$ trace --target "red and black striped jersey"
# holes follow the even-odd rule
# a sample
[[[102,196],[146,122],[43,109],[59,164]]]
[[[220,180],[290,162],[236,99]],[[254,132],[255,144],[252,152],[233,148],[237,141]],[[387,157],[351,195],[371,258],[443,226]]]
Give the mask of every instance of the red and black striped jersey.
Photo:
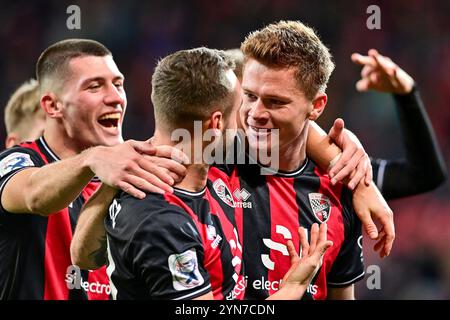
[[[112,288],[112,296],[116,299],[193,299],[212,291],[215,299],[242,299],[245,292],[242,261],[242,248],[237,232],[233,207],[222,208],[217,199],[206,187],[203,191],[196,193],[175,189],[174,193],[162,195],[149,192],[144,200],[140,200],[124,193],[115,198],[109,209],[109,215],[105,220],[108,242],[108,266],[107,271]]]
[[[90,272],[86,270],[78,270],[81,277],[78,281],[79,286],[71,286],[73,279],[73,274],[67,270],[71,270],[70,244],[77,220],[82,206],[97,188],[99,184],[99,180],[93,180],[86,186],[82,192],[67,208],[46,217],[35,214],[15,214],[8,212],[0,205],[0,299],[56,300],[75,299],[108,299],[110,291],[105,268]],[[27,142],[6,150],[0,154],[0,197],[6,184],[19,171],[32,167],[40,167],[59,160],[42,137],[34,142]],[[55,192],[59,186],[54,186]]]
[[[264,299],[279,289],[280,282],[290,267],[290,260],[286,245],[287,239],[292,239],[298,253],[299,247],[298,227],[302,226],[309,231],[313,223],[328,222],[328,239],[333,241],[334,245],[326,253],[321,267],[305,294],[303,299],[325,299],[327,295],[327,287],[345,287],[363,278],[364,270],[362,248],[361,224],[352,207],[352,194],[340,184],[332,186],[328,175],[322,171],[310,160],[306,159],[302,167],[293,172],[281,172],[271,175],[261,175],[261,167],[257,164],[241,164],[233,166],[218,166],[219,170],[211,170],[208,178],[214,183],[229,180],[224,183],[230,186],[228,193],[232,199],[223,199],[223,206],[232,201],[235,208],[236,219],[243,228],[238,231],[243,243],[245,273],[247,281],[246,299]],[[215,190],[218,194],[224,194],[219,190]]]

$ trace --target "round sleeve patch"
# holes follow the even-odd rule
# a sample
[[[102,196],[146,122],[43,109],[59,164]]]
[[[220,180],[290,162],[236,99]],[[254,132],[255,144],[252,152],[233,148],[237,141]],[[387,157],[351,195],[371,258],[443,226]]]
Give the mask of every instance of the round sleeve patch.
[[[35,165],[33,161],[31,159],[29,154],[25,153],[18,152],[14,152],[4,158],[0,160],[0,178],[4,176],[9,173],[25,167],[34,167]]]

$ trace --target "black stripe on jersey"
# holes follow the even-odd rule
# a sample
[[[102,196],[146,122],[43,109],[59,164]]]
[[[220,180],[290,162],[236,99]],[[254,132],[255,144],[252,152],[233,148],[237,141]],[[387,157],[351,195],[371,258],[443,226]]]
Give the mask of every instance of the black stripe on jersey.
[[[255,208],[243,208],[243,223],[244,227],[243,236],[243,250],[244,262],[252,261],[255,257],[255,253],[258,253],[257,258],[261,260],[261,255],[264,254],[270,255],[270,249],[260,240],[264,238],[271,239],[271,218],[270,214],[257,216],[254,214],[258,212],[262,213],[268,210],[260,208],[270,208],[270,197],[268,184],[266,182],[266,177],[260,174],[260,167],[257,165],[247,165],[238,167],[240,178],[240,188],[244,188],[250,192],[252,197],[257,197],[258,201],[252,201]],[[244,263],[245,273],[248,279],[259,279],[262,274],[267,281],[268,278],[268,269],[264,267],[264,271],[260,272]],[[265,299],[265,295],[261,295],[262,291],[254,289],[253,284],[249,280],[246,291],[246,298]],[[262,269],[262,262],[259,261],[254,264]],[[245,249],[251,247],[251,251]],[[255,230],[256,226],[259,230]]]

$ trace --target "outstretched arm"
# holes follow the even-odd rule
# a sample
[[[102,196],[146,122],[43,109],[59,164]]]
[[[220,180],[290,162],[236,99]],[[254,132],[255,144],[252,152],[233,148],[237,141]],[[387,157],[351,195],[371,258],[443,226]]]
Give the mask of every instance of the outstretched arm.
[[[157,151],[150,143],[131,140],[113,147],[94,147],[80,154],[39,168],[35,167],[26,168],[16,173],[7,181],[1,194],[1,204],[6,211],[13,213],[32,213],[46,216],[63,209],[76,199],[95,173],[103,183],[119,188],[136,197],[142,198],[146,195],[142,190],[162,193],[170,190],[175,178],[168,172],[183,173],[179,168],[180,164],[173,160],[168,160],[168,166],[169,170],[163,169],[156,163],[146,156],[153,156]]]

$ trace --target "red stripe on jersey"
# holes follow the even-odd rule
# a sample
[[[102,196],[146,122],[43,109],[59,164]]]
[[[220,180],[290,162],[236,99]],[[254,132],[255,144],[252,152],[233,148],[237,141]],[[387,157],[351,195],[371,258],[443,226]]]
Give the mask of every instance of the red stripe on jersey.
[[[207,188],[205,197],[206,197],[210,205],[211,213],[214,215],[218,216],[222,226],[222,229],[226,238],[225,240],[230,244],[233,259],[231,262],[233,266],[235,272],[233,278],[237,284],[241,282],[239,281],[243,281],[242,270],[243,261],[242,252],[242,246],[241,237],[239,237],[237,231],[233,225],[228,219],[222,208],[218,202],[214,198],[210,193],[210,192]],[[233,291],[235,295],[235,299],[243,300],[245,294],[245,290],[240,290],[241,286],[235,286],[235,288]],[[223,278],[220,282],[223,283]]]
[[[342,184],[331,185],[331,182],[328,176],[325,172],[321,171],[316,167],[314,171],[320,179],[320,186],[318,192],[328,197],[331,204],[331,210],[329,218],[327,221],[328,227],[327,238],[333,240],[333,246],[327,250],[323,260],[323,267],[322,267],[315,283],[318,287],[317,292],[314,296],[314,300],[321,300],[326,299],[327,295],[326,274],[330,271],[333,264],[340,251],[345,235],[345,230],[343,218],[342,207],[340,200],[342,189]]]
[[[210,278],[213,295],[216,300],[223,300],[224,298],[222,293],[223,273],[223,269],[221,261],[221,254],[220,250],[211,250],[211,245],[212,241],[208,239],[207,232],[207,226],[201,223],[196,215],[189,206],[176,196],[172,194],[165,193],[164,198],[170,203],[178,206],[185,210],[191,217],[196,225],[203,243],[205,258],[204,256],[205,263],[204,267],[209,272]]]
[[[236,198],[234,194],[235,190],[241,190],[240,184],[240,180],[238,176],[238,172],[236,168],[232,171],[231,177],[221,170],[215,167],[210,167],[208,174],[208,179],[214,182],[218,179],[220,179],[226,183],[229,188],[235,202],[240,202],[241,200]],[[243,210],[242,206],[236,206],[234,210],[235,221],[238,232],[239,239],[242,244],[243,236]]]
[[[271,283],[269,293],[271,295],[279,290],[279,284],[274,284],[281,280],[289,269],[291,264],[286,245],[287,239],[292,239],[298,253],[299,235],[298,237],[299,219],[299,210],[296,198],[296,193],[294,189],[294,178],[284,178],[268,176],[267,181],[270,197],[270,205],[271,239],[264,239],[265,245],[271,248],[270,253],[270,259],[267,263],[275,262],[277,266],[268,269],[268,281]]]
[[[72,233],[68,209],[67,207],[59,212],[51,215],[48,218],[47,231],[45,241],[45,283],[44,300],[68,300],[69,290],[65,281],[67,267],[71,265],[70,254],[70,245]]]
[[[109,279],[106,272],[106,266],[103,267],[88,273],[88,283],[96,283],[96,289],[94,293],[92,290],[88,290],[88,300],[109,300],[109,296],[106,290],[106,286],[109,286]],[[99,187],[100,183],[98,182],[90,182],[82,191],[83,198],[84,198],[86,202]]]

